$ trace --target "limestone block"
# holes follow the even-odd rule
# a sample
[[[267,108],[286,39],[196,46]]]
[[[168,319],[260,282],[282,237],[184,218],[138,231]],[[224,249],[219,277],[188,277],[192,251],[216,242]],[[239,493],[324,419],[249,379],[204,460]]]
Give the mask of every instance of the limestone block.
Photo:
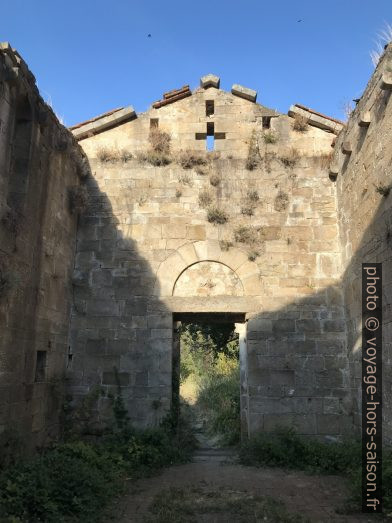
[[[200,241],[194,243],[194,248],[197,256],[200,261],[206,260],[210,260],[210,261],[214,260],[218,261],[220,257],[221,251],[219,241],[215,240],[208,240],[206,241]]]
[[[345,140],[342,144],[341,151],[342,149],[343,154],[350,155],[352,152],[352,145],[350,141],[349,140]]]
[[[370,125],[371,121],[371,115],[369,111],[365,111],[361,113],[358,123],[359,126],[363,127],[367,127]]]
[[[388,72],[382,75],[381,83],[380,87],[384,90],[392,90],[392,73]]]
[[[220,83],[220,78],[217,76],[213,74],[208,74],[200,78],[200,86],[204,88],[205,89],[209,87],[213,87],[217,89],[219,89]]]
[[[240,85],[238,84],[233,84],[231,91],[233,95],[235,95],[241,98],[243,98],[252,102],[256,102],[257,95],[257,91],[254,90]]]

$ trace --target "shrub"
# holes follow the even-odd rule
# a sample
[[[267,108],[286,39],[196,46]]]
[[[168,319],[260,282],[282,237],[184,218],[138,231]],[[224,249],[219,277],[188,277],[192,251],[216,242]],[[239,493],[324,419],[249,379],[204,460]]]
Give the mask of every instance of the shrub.
[[[258,167],[260,160],[260,156],[255,129],[254,131],[253,129],[249,143],[248,152],[248,153],[245,165],[246,169],[251,170],[253,170]]]
[[[220,435],[221,444],[233,445],[239,443],[240,439],[240,397],[239,390],[240,386],[239,369],[238,361],[229,359],[223,355],[219,355],[223,365],[227,367],[222,373],[217,370],[209,376],[205,377],[201,385],[197,402],[199,407],[206,412],[208,425],[212,434]],[[216,369],[220,367],[216,365]]]
[[[198,200],[200,207],[205,208],[206,208],[212,203],[213,199],[213,198],[210,192],[211,191],[205,190],[201,191],[199,195]]]
[[[289,202],[289,198],[287,194],[283,191],[280,190],[275,198],[274,203],[274,209],[277,211],[284,211],[288,206]]]
[[[184,175],[179,177],[179,183],[190,186],[192,185],[192,181],[191,177],[187,174]]]
[[[207,218],[208,222],[215,224],[225,224],[228,220],[229,218],[227,214],[223,209],[216,207],[210,207],[207,212]]]
[[[182,191],[179,189],[177,189],[176,192],[176,198],[180,198],[182,195]]]
[[[291,428],[278,427],[274,433],[261,433],[251,439],[242,446],[240,457],[242,463],[260,466],[270,466],[313,471],[319,473],[321,472],[331,474],[348,473],[356,468],[361,462],[361,444],[356,441],[350,441],[331,443],[324,443],[311,439],[306,439],[296,434],[295,430]]]
[[[257,191],[255,190],[249,190],[247,193],[246,199],[250,202],[257,203],[259,200],[259,196]]]
[[[185,169],[190,169],[196,166],[204,166],[208,164],[208,161],[205,155],[197,151],[187,150],[181,152],[178,157],[178,163]]]
[[[149,141],[151,145],[151,149],[157,153],[162,153],[168,155],[170,151],[170,147],[171,139],[170,134],[157,128],[150,130]]]
[[[249,216],[253,216],[255,207],[254,205],[248,203],[248,204],[243,205],[241,208],[241,213],[244,215]]]
[[[145,163],[149,163],[154,166],[165,166],[171,163],[171,159],[168,154],[160,151],[148,150],[150,151],[138,153],[137,156],[138,160]]]
[[[79,214],[83,213],[86,209],[88,205],[88,194],[87,190],[85,186],[73,186],[68,189],[68,203],[71,214]]]
[[[124,163],[126,163],[133,158],[133,157],[132,153],[125,149],[121,149],[119,152],[119,156],[120,160]]]
[[[118,152],[116,149],[107,147],[105,146],[101,146],[97,151],[97,156],[98,160],[102,163],[106,163],[116,161],[118,160]]]
[[[305,115],[295,114],[293,124],[293,128],[294,130],[299,132],[303,132],[307,131],[308,127],[308,119]]]
[[[259,251],[255,250],[248,252],[248,260],[251,261],[255,261],[260,255]]]
[[[231,241],[225,240],[220,240],[219,244],[222,251],[228,251],[232,246],[233,248],[233,243]]]
[[[44,521],[53,523],[71,521],[94,522],[98,520],[103,508],[116,496],[124,490],[126,480],[149,474],[164,466],[187,461],[194,446],[194,442],[184,426],[174,432],[171,427],[170,421],[166,419],[162,427],[153,430],[137,431],[129,429],[109,434],[94,444],[76,441],[56,446],[26,462],[21,462],[4,470],[0,475],[0,519],[7,521]]]
[[[256,242],[258,238],[258,235],[257,230],[250,226],[249,227],[245,226],[240,226],[235,229],[234,233],[234,237],[236,242],[248,244],[252,244]]]
[[[286,155],[282,155],[280,158],[281,163],[286,167],[291,168],[295,166],[299,159],[299,154],[297,150],[295,149],[291,149]]]
[[[278,134],[271,130],[263,132],[263,136],[264,142],[267,144],[273,144],[277,143],[278,139]]]
[[[216,187],[221,183],[221,179],[222,179],[220,175],[216,173],[213,173],[210,177],[210,184],[215,187]]]

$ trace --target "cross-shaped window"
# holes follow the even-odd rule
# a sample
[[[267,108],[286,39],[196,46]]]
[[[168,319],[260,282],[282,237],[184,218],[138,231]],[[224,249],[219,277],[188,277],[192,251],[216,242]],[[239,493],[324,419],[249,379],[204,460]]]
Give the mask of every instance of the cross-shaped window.
[[[214,122],[207,122],[206,127],[206,133],[195,133],[195,140],[206,140],[206,150],[210,151],[214,150],[215,146],[215,140],[220,139],[225,139],[226,133],[219,132],[215,133]]]

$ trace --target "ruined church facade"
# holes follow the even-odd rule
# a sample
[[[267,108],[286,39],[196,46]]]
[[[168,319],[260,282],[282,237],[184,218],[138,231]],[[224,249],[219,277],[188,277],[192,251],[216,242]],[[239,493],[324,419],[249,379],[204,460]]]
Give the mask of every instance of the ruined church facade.
[[[3,44],[0,110],[3,142],[0,146],[2,223],[1,249],[4,286],[0,303],[1,345],[0,387],[4,392],[0,421],[3,430],[18,425],[41,443],[58,429],[60,406],[53,389],[68,393],[76,404],[98,387],[104,392],[97,400],[94,422],[98,431],[110,412],[110,394],[120,389],[132,423],[141,427],[158,425],[171,408],[178,350],[177,322],[193,320],[233,321],[240,336],[241,398],[241,424],[243,437],[284,425],[294,426],[301,434],[317,436],[349,434],[360,428],[360,268],[362,261],[382,261],[384,269],[384,437],[390,439],[390,357],[390,306],[388,270],[392,262],[389,243],[390,201],[375,189],[390,182],[391,103],[388,66],[392,51],[388,47],[347,125],[298,104],[291,107],[287,116],[258,104],[255,91],[235,84],[229,93],[221,89],[218,76],[205,75],[195,90],[187,86],[168,92],[145,113],[138,114],[130,107],[117,109],[65,130],[41,101],[27,67],[12,48]],[[14,198],[14,187],[24,176],[23,197]],[[29,322],[19,328],[24,307],[29,311]],[[12,271],[22,273],[19,282],[12,284]],[[30,109],[22,116],[27,99]]]

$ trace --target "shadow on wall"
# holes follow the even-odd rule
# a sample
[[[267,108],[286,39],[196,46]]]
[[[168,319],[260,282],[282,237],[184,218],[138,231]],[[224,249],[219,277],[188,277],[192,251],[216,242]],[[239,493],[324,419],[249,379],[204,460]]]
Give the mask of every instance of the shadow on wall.
[[[89,206],[79,222],[74,281],[74,301],[71,328],[71,346],[68,358],[68,384],[75,403],[99,387],[105,392],[94,404],[89,431],[99,432],[110,415],[113,403],[107,395],[120,389],[132,422],[142,427],[158,424],[170,408],[172,397],[172,360],[173,324],[172,311],[154,293],[157,268],[173,251],[152,248],[149,260],[140,255],[136,242],[124,231],[136,223],[128,223],[133,204],[116,202],[116,218],[110,200],[92,176],[88,179]],[[391,264],[387,237],[374,238],[374,228],[385,222],[388,230],[391,226],[388,199],[381,202],[373,222],[364,235],[361,245],[345,271],[342,280],[323,289],[302,289],[302,298],[294,298],[283,307],[263,307],[264,311],[249,317],[247,343],[248,382],[242,392],[247,398],[247,424],[250,435],[258,430],[270,431],[282,424],[296,427],[301,434],[328,435],[351,434],[354,427],[360,427],[360,353],[356,338],[359,332],[361,262],[366,261],[384,261],[384,273]],[[343,293],[354,293],[358,310],[344,310]],[[386,390],[390,379],[389,356],[385,352],[384,367]],[[384,299],[384,321],[389,322],[390,298],[386,295]],[[125,178],[119,181],[120,192],[131,191]],[[385,439],[391,438],[391,422],[385,419]],[[384,416],[390,404],[389,393],[385,393]],[[304,264],[301,268],[305,273],[311,269]],[[386,339],[385,348],[390,351],[390,343]]]

